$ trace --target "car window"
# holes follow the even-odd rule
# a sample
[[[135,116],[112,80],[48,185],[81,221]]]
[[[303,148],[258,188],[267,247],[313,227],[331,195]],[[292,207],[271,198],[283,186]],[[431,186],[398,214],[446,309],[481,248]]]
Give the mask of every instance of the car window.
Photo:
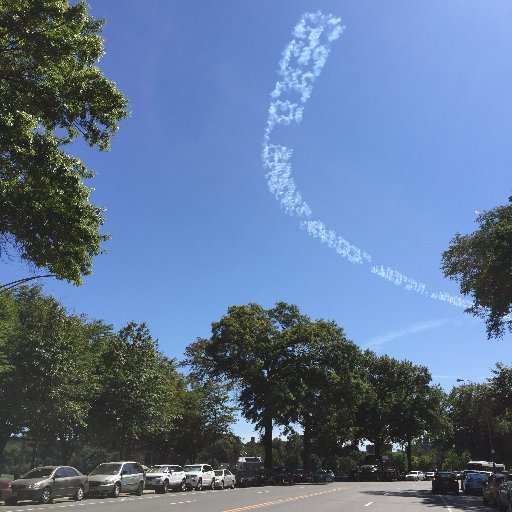
[[[204,466],[204,470],[205,472],[208,471],[213,471],[213,468],[211,466],[207,465]]]
[[[194,472],[198,472],[202,470],[202,466],[200,465],[186,465],[188,466],[184,466],[184,471]]]
[[[118,474],[121,468],[121,464],[117,463],[103,463],[96,467],[90,474],[91,475],[114,475]]]
[[[226,470],[226,474],[228,475],[232,475],[232,473],[228,470]]]
[[[181,466],[171,466],[169,467],[172,472],[182,472],[183,470]]]
[[[42,467],[38,468],[35,468],[26,473],[27,474],[22,475],[22,478],[30,479],[33,478],[47,478],[51,476],[55,468],[53,467]]]

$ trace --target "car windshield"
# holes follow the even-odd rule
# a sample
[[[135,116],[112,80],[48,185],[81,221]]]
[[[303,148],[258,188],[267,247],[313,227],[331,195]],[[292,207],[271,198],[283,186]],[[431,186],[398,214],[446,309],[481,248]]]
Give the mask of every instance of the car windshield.
[[[471,473],[466,476],[467,480],[486,480],[488,477],[488,475],[483,473]]]
[[[200,465],[188,465],[184,467],[184,471],[197,472],[198,472],[202,470],[202,466]]]
[[[441,477],[452,477],[454,476],[452,472],[440,472],[436,474],[438,475],[436,476]]]
[[[39,467],[41,468],[36,468],[31,470],[22,476],[22,478],[30,479],[33,478],[49,478],[55,469],[54,467]]]
[[[91,475],[114,475],[118,474],[121,467],[121,464],[115,463],[105,463],[97,466],[90,474]]]
[[[171,468],[170,468],[167,466],[151,466],[147,471],[147,473],[159,473],[170,472]]]

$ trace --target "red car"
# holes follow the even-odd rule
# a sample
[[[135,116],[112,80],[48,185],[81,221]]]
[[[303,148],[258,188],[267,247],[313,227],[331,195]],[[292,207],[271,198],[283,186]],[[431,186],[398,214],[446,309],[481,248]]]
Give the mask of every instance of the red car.
[[[4,501],[10,497],[12,492],[11,487],[11,480],[7,478],[0,478],[0,501]]]

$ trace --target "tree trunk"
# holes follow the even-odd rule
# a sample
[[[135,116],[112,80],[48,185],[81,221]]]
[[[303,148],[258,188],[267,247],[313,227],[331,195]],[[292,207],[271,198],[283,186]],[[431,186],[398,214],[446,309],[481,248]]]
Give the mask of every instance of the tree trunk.
[[[263,439],[265,459],[264,460],[264,466],[266,470],[271,470],[273,466],[272,455],[272,430],[273,424],[271,415],[266,414],[264,421],[264,430]]]
[[[11,432],[5,433],[7,432],[3,432],[1,433],[0,434],[0,464],[1,466],[4,461],[4,453],[6,445],[9,440],[11,436]]]
[[[412,469],[412,442],[410,436],[407,436],[406,443],[407,466],[407,470],[409,473]]]
[[[309,470],[310,466],[311,436],[311,426],[308,421],[304,426],[303,443],[303,461],[304,469]]]
[[[38,438],[33,440],[33,447],[31,457],[31,463],[30,467],[33,468],[36,466],[36,460],[37,452],[39,444],[39,440]]]

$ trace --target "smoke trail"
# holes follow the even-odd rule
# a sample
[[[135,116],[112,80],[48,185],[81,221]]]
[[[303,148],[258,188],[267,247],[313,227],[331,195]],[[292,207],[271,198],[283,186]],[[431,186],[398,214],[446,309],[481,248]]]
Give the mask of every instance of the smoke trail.
[[[268,117],[263,139],[262,161],[266,174],[267,186],[286,214],[300,218],[300,226],[311,236],[317,238],[342,257],[355,264],[372,263],[371,256],[342,237],[319,220],[313,220],[311,208],[303,199],[293,179],[291,161],[293,150],[271,139],[276,126],[287,126],[300,123],[303,117],[305,105],[312,93],[314,83],[320,75],[329,55],[331,43],[338,39],[345,27],[341,24],[341,19],[329,14],[325,15],[319,12],[313,13],[306,13],[293,30],[293,38],[283,51],[279,66],[279,79],[270,95],[272,99],[268,111]],[[443,292],[428,292],[426,285],[391,268],[373,264],[370,269],[371,273],[411,292],[437,300],[444,301],[454,306],[466,308],[473,304],[469,300]]]

